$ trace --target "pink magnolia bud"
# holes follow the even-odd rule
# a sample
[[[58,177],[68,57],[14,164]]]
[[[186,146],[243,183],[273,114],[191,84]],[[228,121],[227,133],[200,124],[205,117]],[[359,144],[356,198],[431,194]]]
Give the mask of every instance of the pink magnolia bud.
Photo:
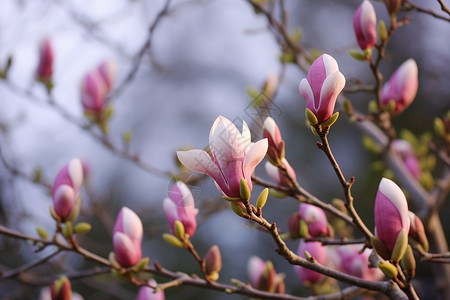
[[[393,14],[397,14],[401,7],[403,0],[384,0],[384,2],[388,11],[391,15]]]
[[[274,165],[278,165],[279,161],[284,158],[285,152],[285,144],[282,139],[280,131],[276,123],[271,117],[267,117],[264,122],[263,129],[263,137],[268,139],[268,150],[267,155],[269,159]]]
[[[369,257],[372,250],[368,249],[361,253],[360,252],[362,248],[361,245],[343,245],[335,247],[334,260],[335,264],[338,270],[347,274],[367,280],[379,280],[383,278],[383,273],[377,268],[369,268]]]
[[[420,218],[412,212],[410,210],[408,214],[409,215],[410,223],[410,229],[408,235],[411,238],[422,247],[424,251],[428,251],[429,247],[429,245],[427,237],[425,231],[424,226]]]
[[[376,43],[377,36],[376,33],[376,16],[374,8],[370,1],[364,0],[361,4],[356,11],[354,15],[353,22],[355,32],[358,44],[362,50],[367,50],[365,49],[372,48]]]
[[[326,265],[327,263],[328,257],[326,248],[319,242],[306,242],[303,240],[301,240],[298,249],[297,254],[301,257],[305,257],[304,253],[307,251],[312,257],[316,259],[319,264]],[[294,266],[297,274],[301,282],[305,284],[316,284],[320,282],[324,277],[324,275],[306,268],[299,266]]]
[[[106,93],[110,92],[115,81],[116,76],[117,72],[117,65],[115,61],[111,59],[110,59],[103,61],[98,67],[98,73],[100,74],[104,81],[106,86]]]
[[[396,70],[389,80],[384,85],[382,91],[382,104],[386,107],[390,101],[395,101],[395,109],[393,113],[396,115],[404,111],[413,101],[417,93],[418,87],[418,68],[416,62],[412,59],[408,59]]]
[[[408,213],[408,205],[405,196],[400,188],[392,181],[386,178],[381,179],[376,197],[374,213],[375,215],[375,235],[385,246],[389,251],[393,251],[397,238],[402,228],[407,233],[409,232],[410,224]]]
[[[306,107],[312,111],[320,122],[326,121],[332,114],[334,109],[337,96],[341,92],[345,85],[345,78],[339,70],[336,60],[328,54],[324,54],[315,60],[310,69],[306,78],[302,79],[299,86],[300,93],[306,101]]]
[[[266,172],[279,186],[290,187],[292,186],[291,182],[284,174],[279,168],[273,165],[269,162],[266,162],[265,166]],[[297,180],[295,172],[288,162],[284,157],[281,161],[281,165],[285,167],[290,177],[295,181]]]
[[[69,280],[66,276],[61,276],[60,278],[54,281],[51,285],[51,299],[54,300],[71,300],[72,298],[71,284]]]
[[[328,236],[329,232],[327,219],[324,211],[320,208],[310,204],[305,203],[301,203],[299,207],[299,212],[301,219],[307,222],[309,235],[314,238],[320,236]]]
[[[84,77],[81,84],[81,99],[83,107],[86,113],[97,114],[101,113],[105,105],[105,101],[108,89],[106,84],[102,76],[99,72],[95,70],[87,73]]]
[[[184,225],[185,232],[191,236],[193,236],[195,232],[197,226],[196,217],[197,212],[192,194],[188,187],[181,181],[177,181],[169,192],[168,197],[163,202],[163,208],[167,218],[169,222],[173,233],[175,234],[174,224],[177,219]]]
[[[294,212],[290,217],[288,221],[288,227],[289,233],[291,238],[298,238],[301,236],[300,233],[300,222],[301,218],[299,212]]]
[[[200,173],[205,174],[213,178],[220,191],[226,196],[233,198],[240,198],[240,180],[244,178],[251,192],[253,186],[251,178],[253,172],[256,167],[262,160],[266,154],[268,147],[267,139],[263,139],[255,143],[251,142],[251,138],[250,131],[245,121],[243,121],[242,134],[233,123],[224,117],[219,116],[214,123],[210,131],[209,142],[213,160],[209,154],[203,150],[177,151],[178,158],[182,164],[191,170]]]
[[[414,153],[414,150],[409,142],[405,140],[394,140],[391,145],[392,149],[401,159],[412,176],[417,180],[419,180],[421,176],[421,169],[420,164],[417,158]]]
[[[249,261],[247,266],[248,272],[252,286],[260,290],[264,291],[280,293],[284,293],[285,288],[282,275],[277,274],[275,270],[271,261],[266,262],[262,260],[256,256],[252,256]]]
[[[41,43],[40,47],[39,58],[39,63],[36,72],[36,76],[39,80],[44,81],[50,81],[51,78],[53,73],[53,58],[54,56],[51,41],[49,37],[46,37]]]
[[[78,196],[78,191],[81,186],[83,179],[83,170],[81,161],[77,158],[74,158],[67,163],[60,171],[57,175],[52,188],[52,196],[53,206],[56,213],[63,219],[69,216],[76,203],[76,199]]]
[[[140,218],[133,211],[126,207],[123,207],[120,211],[116,220],[113,231],[113,242],[116,261],[123,267],[129,267],[138,263],[142,256],[141,247],[143,232],[143,227]]]
[[[204,258],[205,262],[205,266],[206,272],[208,275],[212,275],[213,273],[217,273],[221,270],[222,266],[222,262],[221,253],[219,248],[217,245],[213,245],[208,251]]]
[[[165,295],[163,290],[160,291],[155,293],[153,288],[152,288],[148,286],[142,286],[139,290],[136,300],[165,300]],[[149,281],[148,281],[150,285],[155,286],[157,285],[157,282],[153,279],[149,279]]]

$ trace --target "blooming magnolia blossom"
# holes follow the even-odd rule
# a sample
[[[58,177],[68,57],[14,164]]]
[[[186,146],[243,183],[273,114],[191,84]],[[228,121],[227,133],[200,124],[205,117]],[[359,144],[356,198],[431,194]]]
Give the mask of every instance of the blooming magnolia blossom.
[[[301,203],[299,206],[299,210],[300,218],[306,222],[308,226],[308,232],[311,237],[326,236],[329,234],[328,224],[326,216],[322,209],[313,205],[305,203]]]
[[[136,300],[163,300],[165,299],[165,295],[163,290],[160,291],[155,293],[153,288],[152,288],[148,286],[142,286],[139,290]],[[153,279],[149,279],[148,282],[151,286],[156,286],[157,282]]]
[[[212,157],[206,152],[202,150],[177,151],[178,158],[182,164],[191,170],[200,173],[208,175],[213,178],[220,191],[226,196],[236,198],[240,198],[240,180],[244,178],[251,192],[252,184],[251,176],[257,166],[265,156],[268,148],[268,144],[267,139],[263,139],[255,143],[251,142],[250,130],[244,120],[241,134],[234,124],[225,117],[219,116],[214,123],[211,129],[209,137],[209,141]]]
[[[304,257],[305,250],[313,257],[322,265],[326,265],[328,260],[328,256],[326,248],[322,246],[321,242],[306,242],[303,240],[301,240],[298,249],[297,254],[302,257]],[[297,274],[301,282],[305,284],[316,284],[320,282],[324,277],[324,275],[320,273],[311,270],[300,266],[294,266]]]
[[[376,32],[376,16],[374,8],[370,1],[364,0],[361,4],[356,11],[354,15],[353,22],[355,32],[358,44],[362,50],[367,50],[365,49],[371,48],[375,45],[377,37]]]
[[[370,249],[366,249],[360,254],[361,245],[342,245],[335,248],[332,257],[337,269],[347,274],[367,280],[379,280],[383,277],[383,273],[377,268],[369,268],[369,257],[372,250]]]
[[[39,56],[39,63],[36,72],[36,76],[39,80],[44,81],[48,81],[51,79],[53,72],[53,57],[54,57],[52,44],[50,39],[51,38],[47,37],[41,42]]]
[[[265,165],[266,172],[279,186],[283,186],[287,187],[291,186],[291,182],[289,180],[279,168],[273,165],[269,162],[266,162]],[[281,161],[282,166],[286,167],[287,172],[291,177],[295,182],[296,180],[296,175],[294,169],[293,169],[285,158],[284,157]]]
[[[418,87],[418,68],[416,63],[414,59],[408,59],[396,70],[389,80],[384,85],[382,91],[382,105],[387,106],[392,99],[395,103],[395,109],[393,114],[398,114],[404,111],[413,101],[417,93]]]
[[[394,140],[391,145],[393,151],[400,157],[410,174],[417,180],[419,180],[421,176],[421,169],[420,164],[417,158],[414,153],[414,150],[409,142],[405,140]]]
[[[306,107],[314,113],[319,122],[323,122],[330,118],[334,109],[337,96],[341,92],[345,85],[345,78],[339,70],[336,60],[328,54],[323,54],[313,62],[306,78],[302,79],[299,86],[299,91],[306,101]]]
[[[78,191],[81,186],[83,179],[83,169],[81,161],[79,158],[74,158],[67,163],[59,172],[56,177],[54,183],[52,187],[52,196],[53,206],[56,213],[63,219],[69,216],[76,203],[76,200],[78,196]]]
[[[376,197],[374,213],[375,215],[375,235],[385,246],[388,250],[392,252],[399,234],[402,229],[408,234],[410,226],[410,220],[408,214],[408,205],[405,196],[400,188],[392,181],[386,178],[383,178],[380,183]]]
[[[123,207],[118,214],[113,230],[113,242],[116,261],[123,267],[129,267],[138,263],[142,256],[141,247],[143,232],[142,222],[135,212],[126,207]]]
[[[196,217],[197,212],[192,194],[188,187],[181,181],[177,181],[169,192],[168,196],[163,202],[163,208],[167,218],[169,222],[173,233],[175,234],[174,224],[177,219],[184,225],[185,232],[191,236],[194,234],[197,226]]]
[[[279,129],[273,118],[267,117],[264,122],[263,127],[263,137],[268,139],[268,150],[267,154],[269,159],[276,165],[280,160],[284,158],[284,149],[285,145],[283,140]]]

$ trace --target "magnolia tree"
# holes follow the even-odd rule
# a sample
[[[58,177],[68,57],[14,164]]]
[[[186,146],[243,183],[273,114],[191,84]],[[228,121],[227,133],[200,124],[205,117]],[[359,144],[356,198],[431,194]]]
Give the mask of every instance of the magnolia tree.
[[[46,90],[45,102],[67,120],[83,129],[109,151],[157,176],[166,176],[171,182],[168,193],[154,213],[167,217],[167,231],[161,235],[167,247],[189,253],[198,266],[192,275],[181,269],[171,270],[156,261],[150,252],[143,251],[146,230],[140,215],[124,205],[110,223],[109,256],[83,245],[85,236],[89,236],[96,221],[83,216],[83,190],[92,191],[86,179],[91,171],[88,162],[79,158],[70,159],[56,174],[44,174],[56,178],[48,184],[41,173],[32,174],[12,164],[2,152],[2,165],[12,174],[48,188],[48,199],[52,200],[48,215],[55,223],[51,232],[36,224],[36,234],[21,232],[5,224],[0,226],[2,241],[17,239],[41,255],[15,266],[1,267],[0,280],[5,283],[12,281],[41,288],[40,299],[97,299],[99,290],[92,297],[72,291],[71,285],[78,280],[108,275],[108,279],[127,286],[135,299],[164,299],[172,288],[214,290],[225,295],[239,294],[258,299],[348,299],[353,297],[405,299],[450,298],[450,255],[439,212],[444,205],[450,188],[450,111],[444,111],[434,118],[434,128],[424,128],[428,133],[421,135],[398,128],[390,121],[406,112],[415,99],[420,86],[418,78],[421,68],[412,57],[400,64],[392,75],[381,71],[388,43],[400,36],[400,28],[409,24],[408,11],[418,11],[439,22],[450,22],[450,11],[443,1],[436,0],[442,11],[424,8],[409,0],[373,1],[365,0],[354,8],[353,25],[354,37],[361,50],[348,51],[373,76],[367,82],[346,76],[338,67],[343,65],[334,58],[331,50],[326,54],[303,45],[297,35],[288,34],[287,20],[289,13],[283,0],[267,1],[247,0],[255,13],[264,17],[282,52],[281,64],[302,70],[304,77],[292,78],[298,85],[298,91],[289,91],[305,104],[305,122],[311,133],[302,143],[313,143],[330,166],[316,172],[332,172],[340,185],[333,200],[319,198],[301,181],[287,154],[291,143],[277,125],[280,119],[267,113],[277,100],[276,92],[285,75],[270,75],[260,91],[250,91],[258,116],[262,130],[256,133],[245,121],[237,123],[224,116],[218,116],[209,130],[209,146],[203,149],[184,149],[176,152],[178,172],[162,172],[129,150],[130,133],[125,134],[123,147],[114,143],[108,125],[113,113],[113,99],[133,80],[145,54],[151,47],[152,35],[162,20],[170,14],[172,7],[168,0],[150,25],[148,38],[122,82],[116,83],[117,66],[114,60],[108,59],[91,68],[81,80],[80,90],[84,119],[72,114],[53,93],[56,81],[53,73],[55,52],[50,35],[41,42],[35,78]],[[214,207],[226,207],[234,212],[234,219],[270,237],[276,252],[286,263],[278,265],[256,254],[246,261],[239,256],[239,249],[218,246],[219,240],[212,239],[207,251],[199,251],[195,234],[202,224],[198,217],[204,215],[191,189],[211,180],[217,187]],[[333,143],[329,141],[337,121],[362,130],[364,145],[384,161],[384,172],[377,178],[378,192],[364,195],[365,206],[373,210],[374,220],[364,219],[354,205],[363,200],[351,192],[357,178],[344,173],[333,152]],[[2,65],[0,84],[31,99],[37,99],[36,86],[24,91],[9,76],[13,61],[12,56]],[[229,265],[222,264],[222,254],[230,251],[248,276],[224,281],[219,274]],[[64,260],[55,266],[49,262],[67,253],[91,262],[81,270],[64,267]],[[297,208],[274,221],[267,204],[284,205],[280,197],[299,203]],[[309,291],[310,296],[303,298],[291,292],[293,288],[286,284],[285,268],[291,268],[297,286]],[[374,99],[358,110],[348,95],[355,92],[367,93]],[[28,276],[37,268],[47,268],[53,276],[45,280]],[[387,11],[388,18],[384,20],[376,16],[374,6]],[[433,274],[432,284],[418,272]],[[206,141],[208,128],[200,133]],[[370,166],[360,166],[369,172]]]

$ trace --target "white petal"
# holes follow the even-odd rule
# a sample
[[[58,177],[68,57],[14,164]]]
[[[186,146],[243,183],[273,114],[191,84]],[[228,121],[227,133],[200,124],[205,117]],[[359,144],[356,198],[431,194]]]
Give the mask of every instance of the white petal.
[[[403,192],[398,185],[391,180],[383,177],[379,185],[379,191],[389,199],[397,209],[401,217],[404,228],[409,229],[410,223],[408,212],[408,207],[406,198]]]
[[[143,231],[143,226],[141,221],[138,215],[133,211],[127,207],[123,207],[122,210],[122,221],[123,231],[131,240],[140,242],[142,241]]]
[[[253,144],[252,144],[248,152],[245,157],[244,162],[244,170],[243,168],[245,180],[246,179],[250,179],[253,172],[255,168],[262,160],[265,156],[267,152],[268,147],[268,143],[267,139],[263,139]]]
[[[270,163],[271,162],[266,162],[265,165],[266,172],[269,176],[273,180],[278,184],[280,184],[280,176],[278,168]]]
[[[327,54],[323,54],[323,60],[326,72],[326,75],[327,77],[337,71],[339,71],[338,65],[336,60],[331,56]]]
[[[83,169],[81,161],[79,158],[75,158],[71,160],[70,161],[68,165],[68,173],[73,185],[75,190],[78,190],[81,186],[83,179]]]
[[[302,96],[306,101],[307,103],[310,102],[316,111],[317,109],[315,106],[314,95],[311,87],[307,79],[305,78],[303,79],[302,79],[299,85],[299,91]]]

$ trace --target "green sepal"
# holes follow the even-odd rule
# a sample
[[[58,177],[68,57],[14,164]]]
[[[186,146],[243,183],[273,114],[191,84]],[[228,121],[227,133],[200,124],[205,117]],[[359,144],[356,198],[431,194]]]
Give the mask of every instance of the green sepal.
[[[241,178],[240,181],[240,195],[243,201],[244,200],[249,200],[251,196],[251,192],[247,182],[244,178]]]
[[[245,217],[247,215],[245,211],[240,204],[239,204],[235,202],[230,202],[231,209],[235,212],[235,214],[241,217]]]
[[[346,114],[351,115],[354,113],[353,106],[350,100],[346,99],[345,99],[343,103],[343,109]]]
[[[47,232],[42,226],[38,226],[36,229],[37,232],[40,238],[41,237],[43,239],[49,239],[49,236]]]
[[[406,249],[408,245],[408,237],[406,231],[403,229],[401,229],[397,237],[396,242],[391,255],[391,260],[395,263],[399,262],[402,258],[405,253]]]
[[[239,197],[235,198],[234,197],[230,197],[223,195],[222,198],[228,201],[233,202],[237,201],[241,201],[243,200]]]
[[[300,220],[299,223],[299,233],[300,237],[301,237],[305,238],[309,236],[309,232],[308,225],[304,220]]]
[[[108,258],[111,264],[114,268],[120,269],[121,267],[119,263],[117,261],[115,257],[115,253],[114,252],[110,252]]]
[[[207,275],[207,278],[211,281],[217,281],[219,278],[219,273],[216,271],[215,271],[211,272],[211,273]]]
[[[407,247],[404,255],[402,259],[401,260],[401,264],[403,268],[406,272],[408,276],[410,279],[414,277],[416,268],[416,262],[412,249],[410,245],[407,245]]]
[[[444,122],[443,123],[442,119],[436,117],[434,120],[434,129],[437,134],[442,137],[444,137],[446,132]]]
[[[186,247],[185,246],[184,242],[175,236],[171,234],[166,233],[162,235],[163,239],[169,244],[176,247],[182,248]]]
[[[185,234],[185,230],[184,225],[180,220],[176,220],[174,223],[174,229],[176,237],[180,239],[181,241],[184,238]]]
[[[366,56],[358,50],[350,50],[349,49],[348,54],[354,58],[359,61],[366,61]]]
[[[68,221],[73,222],[78,216],[80,211],[81,201],[81,196],[79,193],[76,198],[75,203],[69,215],[64,221]]]
[[[336,112],[325,121],[320,124],[325,128],[325,127],[329,127],[333,125],[337,120],[339,116],[339,112]]]
[[[388,35],[387,31],[386,26],[383,20],[380,20],[378,23],[377,30],[378,28],[378,34],[380,38],[381,41],[384,42],[387,40],[388,36]]]
[[[124,132],[122,137],[123,141],[123,142],[127,147],[130,144],[132,137],[133,136],[131,131],[128,131]]]
[[[318,124],[318,120],[316,116],[310,109],[306,108],[305,113],[306,118],[308,122],[311,126]]]
[[[304,257],[309,261],[314,263],[315,261],[316,263],[316,259],[306,250],[304,252]]]
[[[56,221],[61,221],[61,218],[60,217],[56,212],[53,207],[54,206],[49,206],[49,211],[52,218]]]
[[[379,111],[378,106],[376,102],[377,101],[371,100],[368,105],[368,108],[369,114],[378,114]]]
[[[145,257],[141,259],[133,268],[134,271],[139,272],[145,270],[149,262],[149,258],[147,257]]]
[[[89,223],[85,222],[81,222],[79,223],[78,223],[74,226],[74,230],[73,228],[75,234],[82,234],[86,233],[91,230],[91,225]]]
[[[381,240],[379,240],[376,236],[372,236],[371,238],[371,242],[373,247],[378,255],[384,259],[386,260],[390,259],[391,255],[390,252]]]
[[[72,222],[68,221],[66,221],[64,225],[64,227],[62,232],[63,236],[67,239],[73,236],[73,227]]]
[[[266,203],[268,197],[269,191],[268,187],[267,189],[266,187],[260,194],[257,200],[256,205],[257,208],[261,208],[262,209]]]
[[[397,277],[398,273],[397,267],[388,261],[379,261],[378,264],[378,266],[380,269],[385,275],[391,279]]]

